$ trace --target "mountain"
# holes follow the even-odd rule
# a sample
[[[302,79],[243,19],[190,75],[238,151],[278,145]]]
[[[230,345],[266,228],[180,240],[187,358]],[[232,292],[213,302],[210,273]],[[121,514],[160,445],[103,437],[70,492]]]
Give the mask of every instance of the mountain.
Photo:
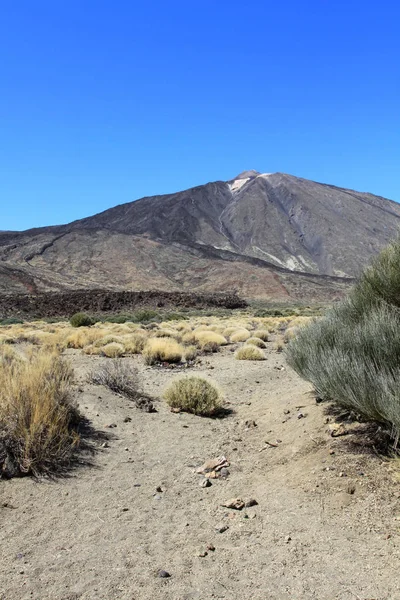
[[[208,292],[213,291],[236,291],[245,297],[327,299],[341,295],[361,269],[380,249],[396,236],[400,221],[400,205],[382,197],[319,183],[281,173],[263,174],[253,171],[245,171],[232,180],[209,183],[182,192],[145,198],[117,206],[96,215],[65,225],[46,227],[19,232],[0,231],[0,292],[17,292],[93,288]]]

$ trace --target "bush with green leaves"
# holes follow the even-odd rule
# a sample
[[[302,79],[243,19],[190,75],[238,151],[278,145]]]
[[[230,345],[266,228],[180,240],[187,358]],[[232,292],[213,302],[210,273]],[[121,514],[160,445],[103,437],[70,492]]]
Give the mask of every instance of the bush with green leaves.
[[[75,327],[90,326],[94,324],[92,317],[91,317],[85,313],[81,312],[78,312],[73,315],[70,319],[70,323],[72,327]]]
[[[301,329],[288,346],[287,357],[289,364],[305,379],[311,382],[320,397],[337,403],[356,412],[369,420],[374,420],[387,425],[397,445],[400,432],[400,239],[384,249],[364,272],[345,300],[337,305],[322,318]]]

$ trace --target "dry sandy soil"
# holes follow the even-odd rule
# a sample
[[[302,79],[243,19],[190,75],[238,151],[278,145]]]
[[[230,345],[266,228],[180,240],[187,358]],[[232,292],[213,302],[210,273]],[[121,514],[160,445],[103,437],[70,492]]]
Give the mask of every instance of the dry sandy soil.
[[[395,465],[376,456],[349,450],[345,437],[332,438],[329,434],[325,407],[315,402],[308,385],[286,366],[284,358],[268,345],[266,362],[235,361],[229,347],[204,359],[190,371],[218,381],[233,413],[221,420],[171,413],[163,400],[156,401],[157,413],[142,413],[133,403],[101,387],[86,384],[86,373],[105,358],[86,356],[77,351],[67,351],[77,371],[79,386],[76,391],[81,409],[97,429],[108,435],[107,447],[98,446],[91,465],[78,467],[65,479],[38,482],[28,478],[0,482],[0,600],[190,600],[194,599],[259,600],[315,599],[320,600],[394,600],[400,598],[398,576],[400,508]],[[144,391],[159,398],[166,383],[178,375],[177,370],[145,367],[140,357],[122,359],[139,365]],[[201,488],[202,476],[195,471],[205,460],[225,455],[230,463],[228,478],[213,481],[211,487]],[[238,511],[220,506],[231,497],[255,498],[258,505]],[[170,578],[159,578],[160,568],[169,572]],[[245,422],[254,420],[257,426],[246,427]],[[215,549],[202,556],[211,544]]]

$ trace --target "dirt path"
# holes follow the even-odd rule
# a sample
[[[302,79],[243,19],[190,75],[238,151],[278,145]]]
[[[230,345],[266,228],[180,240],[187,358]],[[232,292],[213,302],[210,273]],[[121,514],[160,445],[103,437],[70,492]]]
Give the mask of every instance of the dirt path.
[[[81,381],[80,406],[96,427],[113,436],[94,458],[94,466],[76,470],[69,478],[50,483],[37,483],[29,479],[0,481],[0,600],[187,600],[191,599],[262,600],[306,599],[327,600],[399,600],[398,575],[400,513],[397,486],[390,466],[379,459],[347,453],[340,438],[333,440],[326,431],[324,408],[307,393],[310,388],[285,366],[283,357],[269,350],[267,362],[254,363],[235,361],[229,349],[210,357],[193,370],[220,383],[234,413],[221,421],[170,412],[162,401],[157,403],[158,413],[141,413],[132,403],[101,388],[83,383],[85,374],[99,359],[72,352],[71,356]],[[203,489],[195,469],[207,459],[225,455],[231,463],[229,477]],[[141,367],[144,391],[157,395],[177,372]],[[220,505],[235,496],[255,498],[259,505],[236,512]],[[164,579],[156,575],[163,568],[172,576]],[[255,420],[257,427],[245,427],[247,420]],[[200,557],[210,544],[216,549]],[[118,426],[111,429],[104,427],[113,423]],[[278,446],[265,445],[266,440]]]

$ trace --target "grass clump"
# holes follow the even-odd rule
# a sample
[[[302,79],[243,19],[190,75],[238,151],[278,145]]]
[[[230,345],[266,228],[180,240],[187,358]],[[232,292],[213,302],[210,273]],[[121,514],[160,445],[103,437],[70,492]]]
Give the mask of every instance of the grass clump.
[[[265,342],[269,341],[269,331],[266,329],[256,329],[253,333],[254,337],[255,337],[259,338]]]
[[[246,344],[237,350],[234,357],[238,360],[265,360],[265,356],[261,349],[253,345],[248,345]]]
[[[189,346],[184,349],[184,353],[183,356],[184,358],[187,362],[195,360],[196,356],[197,358],[198,351],[196,347],[194,346]]]
[[[365,271],[346,299],[330,311],[322,318],[300,329],[295,338],[289,343],[287,354],[289,364],[305,379],[311,382],[321,399],[330,400],[358,413],[368,420],[374,420],[385,424],[397,445],[400,431],[400,239],[384,249]]]
[[[233,343],[240,342],[244,342],[251,337],[251,336],[250,332],[246,329],[240,329],[233,332],[230,336],[230,341]]]
[[[265,343],[261,338],[257,337],[252,337],[247,340],[246,339],[246,344],[249,344],[257,347],[262,349],[266,348],[266,344]]]
[[[199,346],[202,350],[209,351],[217,351],[220,346],[228,344],[226,338],[220,334],[210,330],[206,331],[204,330],[194,331],[194,337]]]
[[[147,341],[142,353],[146,364],[151,365],[161,362],[165,362],[176,363],[180,362],[184,353],[184,348],[176,341],[170,338],[152,338]]]
[[[79,435],[77,431],[80,418],[77,408],[71,400],[70,392],[73,379],[73,370],[58,354],[39,351],[22,360],[7,360],[1,362],[0,373],[0,473],[8,477],[31,473],[35,475],[54,473],[68,466],[79,444]]]
[[[102,354],[107,357],[110,358],[115,358],[119,357],[123,355],[125,351],[124,345],[120,343],[115,342],[111,342],[100,348]]]
[[[164,392],[164,397],[171,408],[172,408],[202,416],[212,416],[222,409],[222,398],[221,393],[216,385],[200,377],[193,376],[175,380],[168,386]]]
[[[78,312],[73,315],[70,319],[70,323],[72,327],[75,327],[90,326],[94,324],[92,317],[91,317],[85,313],[81,312]]]

